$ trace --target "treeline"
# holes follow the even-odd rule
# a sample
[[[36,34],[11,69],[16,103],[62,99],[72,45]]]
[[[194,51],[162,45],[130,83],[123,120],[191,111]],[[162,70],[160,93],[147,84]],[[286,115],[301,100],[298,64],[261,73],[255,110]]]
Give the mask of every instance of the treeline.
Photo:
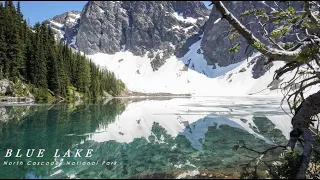
[[[53,31],[43,23],[38,23],[31,27],[23,17],[20,8],[20,3],[15,7],[12,1],[5,1],[4,5],[0,0],[0,79],[5,78],[9,79],[15,82],[19,79],[33,86],[32,91],[38,99],[46,100],[49,92],[57,97],[70,98],[74,95],[73,90],[77,91],[84,97],[90,99],[95,99],[104,95],[104,91],[114,96],[118,96],[125,87],[123,83],[115,77],[114,73],[104,70],[100,70],[98,67],[79,52],[75,53],[65,44],[56,42]]]

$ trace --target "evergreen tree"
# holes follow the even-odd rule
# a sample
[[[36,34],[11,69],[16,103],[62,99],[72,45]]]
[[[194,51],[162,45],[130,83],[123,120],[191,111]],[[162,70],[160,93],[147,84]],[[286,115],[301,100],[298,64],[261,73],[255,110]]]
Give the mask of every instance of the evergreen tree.
[[[42,47],[41,45],[41,50],[43,54],[45,59],[47,59],[47,55],[48,55],[49,48],[48,45],[49,47],[48,40],[49,40],[48,35],[48,29],[44,23],[41,23],[40,28],[40,39],[41,43]]]
[[[19,37],[15,30],[9,35],[7,36],[12,37],[12,39],[6,38],[10,40],[7,43],[9,44],[7,52],[8,52],[7,55],[10,60],[11,60],[10,67],[10,73],[11,77],[15,78],[19,77],[19,73],[22,63],[22,45],[19,39]]]
[[[17,12],[15,10],[15,8],[13,2],[14,1],[5,1],[5,8],[13,13]]]
[[[23,15],[21,11],[20,5],[20,1],[17,2],[16,15],[16,19],[19,30],[19,33],[20,37],[24,38],[22,37],[24,37],[23,34]]]
[[[21,12],[20,1],[17,2],[17,7],[16,12],[17,10],[17,15],[21,17],[21,20],[23,19],[23,16]],[[21,22],[21,21],[20,21],[20,22]]]
[[[6,76],[10,76],[10,78],[15,80],[19,75],[19,71],[21,67],[22,61],[22,46],[19,35],[19,28],[20,22],[17,22],[16,13],[16,11],[12,1],[6,1],[5,8],[5,15],[6,19],[5,24],[5,35],[7,46],[7,57],[9,60],[8,66],[6,67],[5,68],[5,74]],[[7,72],[9,69],[9,75]]]
[[[96,67],[93,62],[90,61],[91,75],[91,83],[90,90],[91,94],[90,94],[93,99],[97,99],[101,94],[101,92],[99,92],[100,88],[100,84],[98,78],[99,73],[97,68]]]
[[[41,28],[39,23],[38,22],[35,26],[35,32],[36,30],[35,38],[33,44],[34,57],[33,55],[35,67],[33,67],[33,82],[37,87],[48,88],[47,83],[47,73],[45,56],[43,48],[43,39]]]
[[[90,76],[90,66],[89,61],[86,60],[84,56],[81,56],[79,52],[78,52],[76,56],[76,62],[78,67],[76,68],[75,77],[75,85],[79,90],[87,95],[91,94],[89,93],[90,81],[91,81]]]
[[[36,65],[35,58],[35,50],[33,49],[35,45],[34,44],[36,39],[36,35],[34,32],[30,32],[29,35],[29,37],[26,42],[25,55],[26,74],[26,80],[27,78],[29,83],[34,84],[36,76],[35,73],[34,75]]]
[[[67,93],[67,85],[68,87],[66,72],[65,74],[66,68],[66,67],[64,63],[63,51],[63,47],[64,47],[62,43],[60,43],[58,44],[57,53],[57,63],[59,68],[58,71],[58,75],[60,82],[60,92],[61,96],[66,97]]]
[[[55,95],[59,95],[63,97],[69,97],[69,89],[75,89],[83,94],[87,98],[97,98],[103,95],[104,91],[117,96],[124,88],[123,83],[115,78],[114,74],[107,71],[101,70],[84,56],[79,53],[74,53],[68,45],[61,43],[56,43],[54,35],[50,28],[43,23],[37,23],[32,29],[27,21],[23,19],[20,7],[20,2],[17,3],[16,9],[12,1],[6,1],[4,7],[0,0],[0,78],[18,79],[22,79],[26,82],[32,84],[33,88],[32,92],[36,95],[36,99],[46,100],[48,96],[48,89],[52,91]]]
[[[4,74],[4,68],[6,65],[4,64],[8,62],[8,60],[6,56],[6,43],[5,36],[4,32],[5,20],[4,8],[2,3],[0,0],[0,78],[3,78]]]
[[[22,28],[21,36],[23,47],[22,46],[23,51],[22,60],[21,66],[20,73],[23,77],[26,77],[27,75],[27,65],[28,61],[30,58],[31,45],[31,41],[30,37],[32,36],[32,33],[29,28],[25,19],[22,24]]]
[[[56,53],[57,53],[54,37],[54,36],[51,30],[49,28],[48,33],[48,55],[47,64],[48,76],[47,74],[48,79],[48,83],[49,89],[53,91],[56,94],[60,94],[60,86],[58,70],[57,57]]]
[[[35,65],[34,59],[33,58],[34,56],[33,51],[33,47],[32,43],[34,35],[33,33],[28,30],[27,32],[26,30],[26,36],[27,38],[25,40],[24,57],[24,63],[23,74],[29,83],[33,82],[34,75],[33,73],[33,69]]]
[[[6,54],[6,45],[3,29],[1,26],[0,33],[0,78],[3,78],[4,76],[4,67],[7,66],[6,64],[8,61]]]

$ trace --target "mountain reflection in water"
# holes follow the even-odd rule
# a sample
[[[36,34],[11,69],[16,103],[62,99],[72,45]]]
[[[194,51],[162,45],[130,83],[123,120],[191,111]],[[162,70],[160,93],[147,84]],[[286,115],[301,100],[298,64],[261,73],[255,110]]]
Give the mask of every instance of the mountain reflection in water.
[[[237,170],[248,158],[244,155],[252,153],[240,148],[238,152],[232,152],[233,146],[240,140],[244,140],[247,146],[259,150],[263,150],[273,145],[286,143],[291,128],[290,117],[286,116],[279,106],[279,100],[270,98],[226,97],[193,97],[195,98],[151,99],[113,99],[105,103],[88,104],[78,105],[66,104],[31,106],[6,106],[0,107],[0,156],[1,160],[0,177],[5,178],[137,178],[147,177],[182,178],[188,175],[208,175],[213,172],[223,174],[235,175]],[[92,157],[58,157],[46,156],[40,159],[36,157],[4,158],[7,148],[14,149],[45,149],[47,154],[54,154],[56,148],[65,153],[69,148],[74,155],[76,149],[93,149]],[[39,166],[27,165],[28,161],[56,162],[60,165],[51,165]],[[25,165],[15,166],[4,166],[2,161],[18,161],[23,161]],[[97,162],[99,165],[67,165],[67,161],[76,163]]]

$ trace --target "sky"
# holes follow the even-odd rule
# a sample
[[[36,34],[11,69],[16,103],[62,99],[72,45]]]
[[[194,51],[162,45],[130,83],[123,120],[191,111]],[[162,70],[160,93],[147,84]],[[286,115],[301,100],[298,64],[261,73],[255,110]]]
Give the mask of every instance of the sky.
[[[30,25],[34,25],[37,22],[41,22],[45,20],[72,10],[82,11],[83,8],[87,1],[20,1],[21,6],[21,10],[23,14],[25,19],[29,19]],[[207,7],[210,3],[210,1],[203,1]],[[16,4],[17,0],[13,2]]]
[[[53,17],[57,15],[62,14],[66,12],[74,10],[81,11],[84,6],[87,2],[88,1],[20,1],[21,10],[23,14],[25,19],[29,19],[31,25],[33,25],[37,22],[41,22],[45,20]]]

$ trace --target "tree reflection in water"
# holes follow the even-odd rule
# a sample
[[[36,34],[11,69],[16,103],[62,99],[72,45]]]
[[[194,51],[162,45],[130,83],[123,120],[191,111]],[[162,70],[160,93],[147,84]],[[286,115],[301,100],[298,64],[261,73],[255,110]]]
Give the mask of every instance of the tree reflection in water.
[[[56,149],[64,152],[71,148],[73,154],[75,149],[94,149],[93,156],[89,158],[82,157],[72,158],[54,158],[50,156],[42,157],[41,161],[48,162],[56,161],[63,162],[60,166],[26,166],[27,161],[40,161],[38,157],[20,158],[25,164],[21,166],[1,166],[0,173],[0,178],[115,178],[176,177],[180,174],[187,171],[196,171],[209,176],[223,177],[223,174],[228,173],[231,177],[248,158],[241,155],[251,153],[241,149],[236,153],[231,150],[238,140],[244,140],[248,146],[263,150],[270,146],[270,141],[279,144],[285,142],[286,138],[282,134],[270,120],[262,115],[253,117],[254,126],[251,126],[252,130],[261,136],[260,138],[250,133],[238,123],[226,117],[215,117],[216,114],[211,114],[192,123],[184,123],[185,128],[175,137],[171,135],[158,122],[153,122],[150,137],[135,138],[132,142],[127,143],[110,140],[103,142],[96,142],[93,135],[97,129],[102,129],[115,122],[117,116],[126,110],[125,103],[119,99],[114,99],[104,104],[99,103],[79,105],[62,104],[51,106],[28,106],[5,107],[9,117],[8,121],[0,123],[1,148],[0,153],[2,162],[7,148],[18,149],[46,149],[46,154],[53,155]],[[98,165],[65,165],[66,161],[75,162],[98,162]],[[102,165],[103,162],[117,162],[112,165]],[[16,161],[18,158],[6,158],[7,161]],[[129,132],[120,132],[124,134]]]

